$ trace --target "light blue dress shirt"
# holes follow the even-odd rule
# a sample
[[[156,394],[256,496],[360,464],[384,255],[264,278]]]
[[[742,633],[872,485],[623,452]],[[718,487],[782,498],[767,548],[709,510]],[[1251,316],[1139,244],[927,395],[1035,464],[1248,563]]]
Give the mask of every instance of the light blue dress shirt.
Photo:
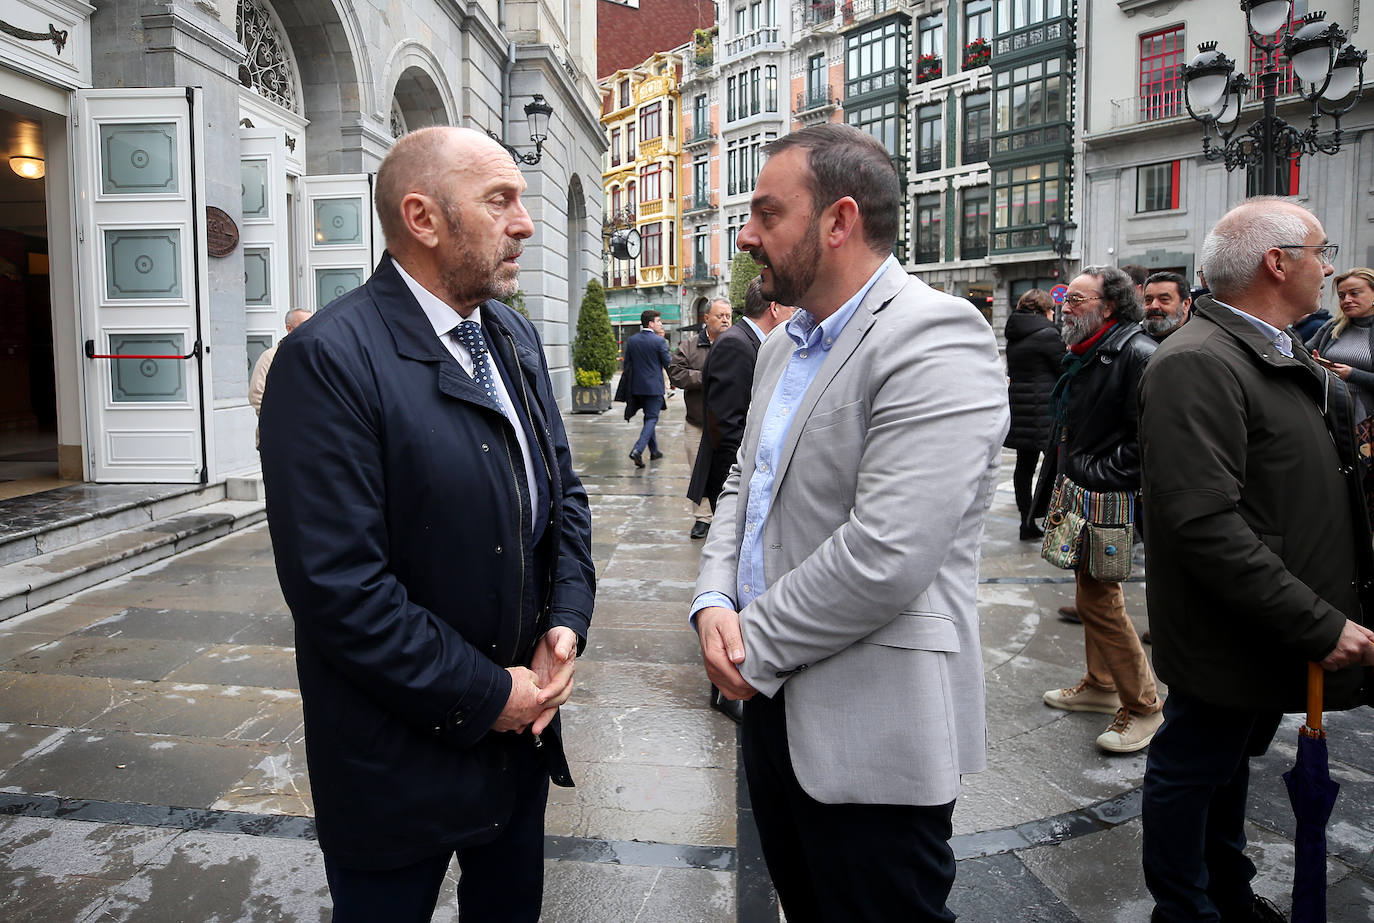
[[[1250,323],[1273,345],[1286,357],[1293,358],[1293,346],[1291,337],[1284,331],[1240,309],[1214,298],[1216,303],[1226,308]]]
[[[704,592],[695,599],[691,613],[691,622],[695,628],[695,615],[704,608],[718,606],[739,611],[763,594],[767,587],[764,568],[763,528],[772,504],[777,467],[790,429],[806,393],[824,364],[833,344],[879,277],[891,266],[901,267],[894,256],[889,256],[863,286],[831,316],[818,324],[810,313],[799,307],[783,329],[796,345],[767,405],[756,452],[754,472],[749,483],[744,534],[740,550],[735,600],[717,591]]]

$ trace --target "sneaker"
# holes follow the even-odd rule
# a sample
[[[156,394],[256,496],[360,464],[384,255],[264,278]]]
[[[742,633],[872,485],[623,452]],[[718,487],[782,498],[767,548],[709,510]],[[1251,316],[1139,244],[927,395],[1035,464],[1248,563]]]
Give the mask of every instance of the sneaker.
[[[1092,712],[1106,714],[1116,714],[1122,708],[1120,698],[1116,692],[1099,690],[1087,685],[1085,680],[1073,687],[1049,690],[1043,694],[1043,702],[1052,707],[1067,711],[1080,712]]]
[[[1121,706],[1116,714],[1116,718],[1106,731],[1097,738],[1097,745],[1104,750],[1115,753],[1131,753],[1146,748],[1163,722],[1162,711],[1147,715],[1138,715]]]
[[[1081,620],[1074,606],[1061,606],[1057,611],[1061,621],[1077,624],[1081,624]]]

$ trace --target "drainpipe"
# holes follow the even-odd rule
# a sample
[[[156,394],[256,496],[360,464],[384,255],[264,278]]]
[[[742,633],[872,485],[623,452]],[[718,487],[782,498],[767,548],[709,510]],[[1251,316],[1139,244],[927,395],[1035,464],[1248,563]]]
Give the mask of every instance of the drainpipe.
[[[509,131],[511,84],[511,76],[515,61],[514,43],[509,39],[507,32],[506,9],[506,0],[498,0],[498,28],[502,37],[507,42],[506,57],[502,65],[501,92],[501,139],[503,143],[509,143]]]

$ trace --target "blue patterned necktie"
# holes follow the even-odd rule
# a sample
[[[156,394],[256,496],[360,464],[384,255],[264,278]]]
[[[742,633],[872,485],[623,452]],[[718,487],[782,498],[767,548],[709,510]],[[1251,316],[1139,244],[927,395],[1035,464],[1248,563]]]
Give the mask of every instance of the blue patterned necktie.
[[[467,349],[471,356],[473,364],[472,378],[488,397],[493,405],[505,412],[505,408],[498,395],[493,377],[493,372],[485,339],[481,327],[477,322],[466,320],[455,327],[451,332],[455,339]]]

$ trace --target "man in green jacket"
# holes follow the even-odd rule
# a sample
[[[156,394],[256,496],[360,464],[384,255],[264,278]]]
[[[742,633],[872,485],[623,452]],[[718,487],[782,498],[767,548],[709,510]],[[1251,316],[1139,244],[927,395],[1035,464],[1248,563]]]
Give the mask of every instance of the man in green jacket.
[[[1278,909],[1250,889],[1255,867],[1244,854],[1244,825],[1249,759],[1264,754],[1284,713],[1304,709],[1308,661],[1324,667],[1328,708],[1355,705],[1364,665],[1374,665],[1374,633],[1363,627],[1360,597],[1374,577],[1369,527],[1363,506],[1348,398],[1339,380],[1316,365],[1286,329],[1318,307],[1335,250],[1314,215],[1283,198],[1250,199],[1224,216],[1204,242],[1200,260],[1213,296],[1198,298],[1192,319],[1158,347],[1143,377],[1140,392],[1147,586],[1156,670],[1171,692],[1146,762],[1143,809],[1145,881],[1156,901],[1151,921],[1283,921]]]

